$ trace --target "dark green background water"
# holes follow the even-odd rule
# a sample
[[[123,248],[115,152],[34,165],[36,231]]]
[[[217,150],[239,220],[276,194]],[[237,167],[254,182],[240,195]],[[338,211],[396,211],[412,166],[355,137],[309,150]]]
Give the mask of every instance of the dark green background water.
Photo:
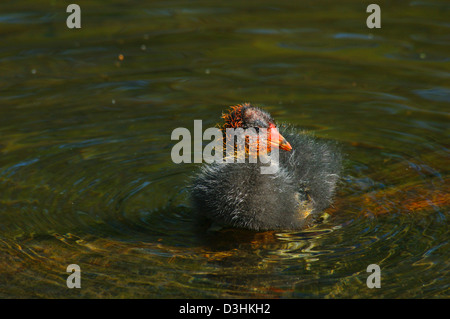
[[[366,24],[368,2],[357,1],[21,1],[4,0],[0,6],[0,297],[91,298],[195,298],[250,297],[425,298],[449,296],[449,217],[450,3],[443,1],[380,1],[382,29],[367,29]],[[346,168],[335,203],[325,222],[307,231],[255,233],[235,230],[211,234],[196,230],[186,188],[198,165],[173,163],[170,158],[172,130],[178,127],[192,128],[194,119],[203,119],[204,128],[214,126],[227,106],[248,101],[270,110],[276,119],[314,132],[318,136],[338,141],[346,155]],[[73,2],[81,6],[83,28],[71,30],[66,27],[66,6]],[[74,263],[81,267],[81,289],[66,288],[67,266]],[[379,264],[381,271],[381,289],[369,289],[366,284],[368,264]]]

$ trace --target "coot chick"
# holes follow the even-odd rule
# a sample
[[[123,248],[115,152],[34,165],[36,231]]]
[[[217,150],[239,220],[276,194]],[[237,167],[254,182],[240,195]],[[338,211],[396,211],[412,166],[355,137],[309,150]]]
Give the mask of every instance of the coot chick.
[[[202,215],[208,218],[217,226],[244,228],[257,231],[270,230],[287,230],[302,229],[312,225],[321,211],[331,204],[341,169],[341,155],[332,144],[319,140],[308,134],[286,126],[277,126],[271,115],[263,110],[249,104],[232,106],[228,113],[222,114],[225,121],[222,127],[223,138],[226,139],[225,128],[253,128],[257,130],[275,128],[269,136],[268,147],[278,147],[279,154],[278,169],[274,174],[261,174],[261,166],[266,165],[259,160],[255,163],[247,161],[240,163],[215,162],[211,164],[204,164],[193,182],[191,195],[194,208]]]

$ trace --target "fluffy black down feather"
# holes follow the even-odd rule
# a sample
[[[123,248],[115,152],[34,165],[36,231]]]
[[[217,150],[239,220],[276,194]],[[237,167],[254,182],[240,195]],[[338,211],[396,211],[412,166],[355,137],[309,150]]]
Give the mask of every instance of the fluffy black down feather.
[[[320,140],[304,132],[299,132],[295,129],[281,126],[280,132],[292,146],[292,151],[279,150],[279,166],[276,174],[261,174],[261,163],[215,163],[203,165],[193,182],[191,195],[194,208],[200,213],[217,224],[224,226],[243,228],[254,230],[301,229],[311,225],[319,213],[331,204],[341,169],[341,155],[334,144]]]

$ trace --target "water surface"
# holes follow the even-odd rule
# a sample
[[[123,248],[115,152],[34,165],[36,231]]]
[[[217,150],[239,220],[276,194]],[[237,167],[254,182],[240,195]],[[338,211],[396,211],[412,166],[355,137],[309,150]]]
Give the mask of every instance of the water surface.
[[[0,6],[0,297],[7,298],[328,298],[438,298],[449,297],[449,198],[450,6],[444,2],[424,1],[379,2],[382,12],[382,29],[366,28],[366,5],[356,1],[273,2],[211,1],[155,1],[148,3],[115,0],[81,2],[82,28],[74,31],[66,28],[66,4],[54,1],[1,2]],[[210,234],[198,228],[188,200],[189,180],[199,166],[195,164],[174,164],[170,158],[172,130],[178,127],[193,128],[193,119],[202,119],[205,127],[214,126],[227,106],[249,101],[270,111],[279,122],[287,122],[339,143],[346,157],[345,169],[334,206],[326,212],[329,217],[319,225],[303,231],[258,233],[232,229]],[[82,289],[68,289],[66,266],[75,263],[82,268]],[[370,290],[366,285],[367,265],[378,264],[382,272],[382,288]]]

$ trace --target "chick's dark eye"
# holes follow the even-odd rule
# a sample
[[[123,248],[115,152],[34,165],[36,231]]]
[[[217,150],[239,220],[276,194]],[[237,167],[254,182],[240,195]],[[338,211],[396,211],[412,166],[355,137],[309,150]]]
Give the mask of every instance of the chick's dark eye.
[[[267,123],[264,122],[260,120],[256,120],[255,123],[254,127],[258,129],[261,128],[266,128],[268,127]]]

